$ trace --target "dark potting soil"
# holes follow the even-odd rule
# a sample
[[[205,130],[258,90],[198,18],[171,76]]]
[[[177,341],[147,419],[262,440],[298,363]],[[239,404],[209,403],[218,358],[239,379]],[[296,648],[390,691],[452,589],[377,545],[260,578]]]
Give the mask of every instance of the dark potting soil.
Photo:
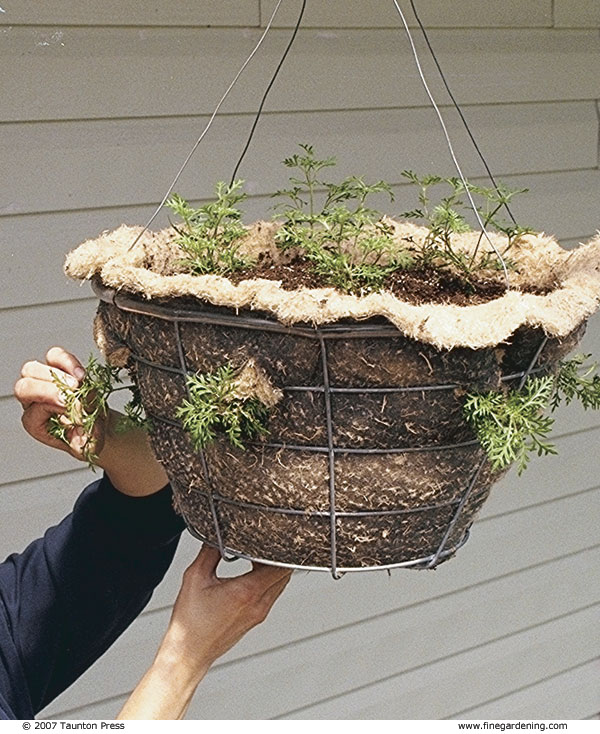
[[[302,335],[220,325],[171,321],[119,310],[117,306],[101,303],[98,314],[110,352],[126,345],[135,356],[170,369],[129,361],[153,424],[151,440],[174,485],[177,506],[196,533],[217,544],[216,524],[225,547],[252,557],[281,563],[330,567],[334,545],[338,566],[361,567],[399,563],[432,555],[441,542],[476,469],[485,455],[462,417],[462,403],[466,390],[499,389],[503,376],[527,370],[545,335],[538,329],[520,328],[508,343],[495,348],[440,350],[397,333],[391,336],[327,339],[326,350],[330,386],[358,392],[333,392],[330,401],[334,454],[330,461],[322,355],[319,341]],[[272,409],[268,437],[240,451],[221,438],[205,449],[206,464],[176,421],[176,409],[186,395],[185,380],[178,370],[182,353],[187,371],[210,372],[228,362],[239,368],[252,358],[285,397]],[[448,540],[448,547],[458,544],[499,475],[486,462]],[[538,363],[550,371],[576,345],[583,333],[583,326],[564,339],[548,339]],[[405,392],[368,392],[381,388],[411,387]],[[335,496],[332,507],[330,468],[334,468]]]
[[[501,274],[494,278],[475,273],[469,281],[449,271],[438,268],[396,270],[385,279],[384,289],[399,298],[412,304],[435,303],[449,303],[461,306],[475,305],[488,302],[503,295],[506,291],[506,285]],[[281,282],[284,289],[291,290],[302,288],[318,288],[333,287],[326,279],[315,273],[310,262],[299,258],[287,264],[275,263],[265,258],[249,269],[232,273],[227,276],[235,285],[244,279],[263,278]],[[545,295],[549,289],[530,287],[526,292],[538,295]],[[360,290],[356,290],[356,295],[360,295]]]

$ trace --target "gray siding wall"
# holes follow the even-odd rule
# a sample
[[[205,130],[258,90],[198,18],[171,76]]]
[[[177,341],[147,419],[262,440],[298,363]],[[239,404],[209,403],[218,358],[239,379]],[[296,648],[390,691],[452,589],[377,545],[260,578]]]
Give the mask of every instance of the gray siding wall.
[[[349,575],[336,584],[326,575],[298,573],[269,619],[212,669],[193,701],[189,718],[587,718],[600,711],[597,682],[599,586],[600,417],[567,408],[556,421],[559,457],[535,461],[521,480],[511,473],[494,491],[464,550],[435,572]],[[0,245],[3,258],[0,318],[4,357],[0,366],[0,425],[4,446],[0,470],[1,552],[17,551],[65,513],[90,475],[66,457],[35,444],[20,430],[19,408],[9,395],[20,364],[59,342],[84,357],[93,349],[90,326],[95,304],[88,287],[67,282],[61,271],[65,251],[104,229],[145,220],[272,12],[276,0],[78,3],[74,0],[37,4],[3,0],[0,16],[2,176],[0,180]],[[495,172],[508,183],[531,187],[515,208],[522,222],[554,234],[569,246],[591,237],[600,222],[599,118],[600,80],[600,12],[596,0],[451,0],[417,2],[451,84]],[[259,216],[270,203],[266,195],[284,181],[279,161],[300,142],[313,142],[319,151],[338,156],[340,170],[400,183],[400,169],[452,172],[438,126],[421,87],[390,0],[313,0],[291,55],[273,91],[242,172],[250,192],[249,216]],[[183,570],[198,548],[187,536],[167,577],[148,608],[120,641],[75,685],[45,711],[49,718],[113,717],[154,654]],[[301,3],[285,0],[275,27],[176,190],[196,200],[208,196],[215,181],[229,177],[266,83],[286,43]],[[424,66],[446,116],[467,176],[482,180],[482,169],[444,96],[420,40]],[[600,354],[599,320],[591,321],[584,349]],[[411,205],[404,186],[398,185],[398,211]]]

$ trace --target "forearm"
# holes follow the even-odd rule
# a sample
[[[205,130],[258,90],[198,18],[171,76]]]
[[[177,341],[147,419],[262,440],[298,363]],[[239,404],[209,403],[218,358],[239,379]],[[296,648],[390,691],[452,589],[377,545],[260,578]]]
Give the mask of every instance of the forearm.
[[[83,673],[122,633],[144,608],[172,561],[184,523],[172,509],[172,494],[169,487],[146,497],[129,496],[115,489],[105,477],[86,488],[79,497],[71,513],[56,526],[48,529],[44,536],[30,544],[21,554],[11,556],[0,568],[0,604],[12,637],[21,677],[18,684],[35,712],[43,708]]]
[[[143,496],[155,493],[164,487],[168,482],[168,478],[162,466],[155,458],[150,446],[147,434],[144,430],[136,428],[120,432],[116,428],[121,415],[111,410],[108,416],[104,444],[97,460],[98,466],[103,469],[109,477],[112,483],[120,492],[132,496]]]
[[[121,720],[131,719],[150,720],[182,719],[185,715],[196,688],[208,670],[209,665],[202,666],[194,670],[189,669],[184,662],[185,656],[178,656],[167,652],[162,645],[156,658],[127,701],[117,718]]]

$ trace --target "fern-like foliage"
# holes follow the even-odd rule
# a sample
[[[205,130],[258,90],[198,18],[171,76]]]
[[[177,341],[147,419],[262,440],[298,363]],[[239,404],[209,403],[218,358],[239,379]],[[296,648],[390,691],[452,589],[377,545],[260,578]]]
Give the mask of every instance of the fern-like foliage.
[[[543,415],[554,392],[554,378],[549,377],[529,378],[521,390],[510,390],[506,392],[490,392],[482,394],[469,394],[464,405],[464,412],[467,420],[474,429],[481,444],[488,456],[494,470],[500,470],[516,462],[520,475],[527,466],[531,452],[536,451],[538,455],[557,453],[554,448],[546,439],[551,431],[554,422],[552,418]]]
[[[214,440],[220,432],[224,434],[231,444],[243,450],[245,441],[267,433],[268,408],[259,400],[255,398],[240,399],[236,394],[236,372],[232,366],[228,364],[210,373],[190,375],[187,379],[189,399],[184,400],[177,410],[176,416],[182,421],[183,427],[188,433],[196,450],[201,450]]]
[[[51,435],[69,445],[69,432],[76,427],[81,427],[88,438],[82,452],[85,459],[92,468],[97,458],[93,449],[94,443],[92,439],[95,426],[98,420],[106,417],[108,410],[108,398],[114,388],[114,383],[120,381],[118,368],[100,364],[94,357],[90,356],[86,369],[86,374],[80,385],[75,388],[68,385],[57,373],[53,373],[53,380],[60,391],[63,398],[65,407],[62,419],[57,415],[50,418],[48,422],[48,431]]]
[[[521,389],[468,394],[464,404],[464,414],[486,452],[494,470],[500,470],[516,463],[520,475],[527,467],[532,451],[540,455],[556,454],[556,449],[547,439],[554,425],[554,418],[543,413],[549,409],[553,412],[563,401],[567,404],[577,398],[584,408],[600,409],[600,375],[596,374],[597,365],[587,363],[591,355],[577,355],[569,360],[561,362],[555,375],[540,377],[529,377]]]
[[[177,194],[173,194],[165,204],[181,218],[181,223],[172,225],[178,235],[176,241],[187,256],[182,263],[194,274],[206,274],[211,273],[225,275],[250,266],[252,262],[239,254],[239,249],[246,232],[241,220],[241,213],[237,205],[247,197],[242,191],[243,181],[237,180],[230,185],[220,182],[216,185],[215,200],[198,208],[193,208],[187,201]]]
[[[339,182],[327,182],[321,178],[321,171],[335,166],[335,158],[318,159],[311,145],[300,145],[301,152],[284,160],[284,165],[293,170],[289,187],[273,194],[284,199],[275,207],[283,221],[276,238],[278,246],[283,250],[295,248],[304,259],[311,263],[316,274],[325,282],[345,292],[360,293],[380,290],[388,276],[396,270],[410,267],[414,260],[408,251],[399,247],[393,236],[393,229],[385,223],[381,214],[367,205],[367,199],[376,194],[386,194],[393,200],[391,185],[382,180],[368,185],[361,177],[351,176]]]
[[[474,272],[486,269],[499,269],[501,264],[496,254],[488,252],[478,255],[479,248],[483,238],[482,231],[472,255],[467,256],[454,248],[452,240],[453,236],[471,230],[464,213],[467,208],[464,198],[468,191],[473,198],[482,223],[486,229],[490,227],[506,235],[507,243],[502,253],[503,257],[518,239],[533,230],[514,223],[505,223],[498,216],[501,209],[509,204],[516,195],[526,193],[528,189],[512,189],[501,183],[495,188],[482,187],[467,181],[466,186],[460,178],[454,177],[445,178],[434,174],[419,176],[412,170],[405,170],[400,174],[418,188],[419,207],[402,213],[402,217],[424,220],[430,230],[421,249],[415,249],[415,257],[419,265],[439,267],[454,266],[467,281]],[[431,189],[442,185],[448,193],[436,204],[432,204]],[[507,267],[515,267],[511,260],[506,260]]]
[[[119,390],[128,389],[133,392],[133,399],[125,405],[125,415],[117,426],[117,430],[125,430],[135,427],[147,429],[148,425],[141,403],[141,398],[136,386],[128,386],[122,385],[121,369],[107,364],[101,364],[91,355],[85,369],[85,375],[80,385],[75,388],[66,383],[57,373],[53,373],[53,380],[64,399],[64,414],[52,416],[48,421],[47,428],[49,434],[68,445],[70,432],[78,426],[82,429],[87,439],[82,451],[83,457],[93,470],[98,458],[94,451],[95,444],[93,438],[96,425],[98,421],[106,418],[109,409],[108,402],[110,395]]]
[[[556,389],[552,399],[551,407],[554,411],[563,400],[567,405],[575,399],[579,400],[584,409],[600,409],[600,375],[596,373],[597,367],[596,363],[587,364],[591,357],[591,354],[580,354],[567,361],[563,362],[556,376]]]

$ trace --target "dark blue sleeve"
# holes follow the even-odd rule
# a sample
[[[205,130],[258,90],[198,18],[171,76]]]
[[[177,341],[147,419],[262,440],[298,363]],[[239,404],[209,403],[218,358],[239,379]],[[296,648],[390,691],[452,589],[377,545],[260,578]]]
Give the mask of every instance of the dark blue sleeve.
[[[9,638],[2,643],[1,657],[11,646],[20,664],[11,677],[14,685],[26,685],[27,691],[5,691],[14,702],[28,697],[33,712],[37,713],[82,674],[117,638],[143,609],[171,563],[184,522],[173,512],[170,486],[148,497],[134,498],[118,492],[106,477],[89,486],[78,499],[71,514],[58,525],[49,529],[43,537],[29,545],[23,553],[10,556],[0,567],[0,603],[5,631]]]

